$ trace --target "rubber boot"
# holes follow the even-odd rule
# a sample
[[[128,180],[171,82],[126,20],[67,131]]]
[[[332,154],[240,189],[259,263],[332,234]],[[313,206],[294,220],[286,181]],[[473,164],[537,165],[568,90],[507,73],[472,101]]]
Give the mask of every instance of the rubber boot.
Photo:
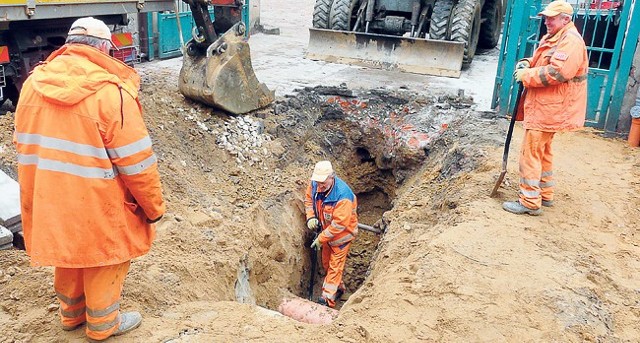
[[[519,201],[511,201],[507,202],[504,202],[502,208],[503,206],[503,209],[511,213],[518,214],[527,214],[535,216],[542,214],[542,209],[530,209],[521,204]]]
[[[127,312],[129,313],[124,313],[120,315],[120,323],[118,328],[113,334],[113,336],[117,336],[122,335],[135,329],[141,325],[142,319],[142,315],[138,312]]]
[[[317,303],[321,305],[329,307],[328,303],[327,299],[321,296],[320,298],[319,296]]]
[[[343,285],[340,285],[337,291],[336,292],[335,298],[336,300],[337,301],[341,299],[343,294],[345,293],[346,289],[347,288]]]

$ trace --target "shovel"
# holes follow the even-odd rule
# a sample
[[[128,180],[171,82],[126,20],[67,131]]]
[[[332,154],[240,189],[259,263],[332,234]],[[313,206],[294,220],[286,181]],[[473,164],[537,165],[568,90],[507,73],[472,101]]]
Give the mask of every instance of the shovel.
[[[512,115],[507,133],[504,149],[503,156],[502,170],[491,192],[490,197],[495,197],[497,194],[499,188],[503,181],[507,171],[507,165],[509,149],[513,131],[514,125],[515,125],[517,112],[521,97],[524,88],[521,83],[518,83],[518,90],[515,103],[516,104],[514,113]]]
[[[315,283],[315,277],[317,272],[318,256],[318,252],[315,248],[311,248],[310,257],[311,268],[310,273],[310,279],[308,287],[308,298],[309,300],[313,300],[313,291]],[[317,237],[319,233],[316,232],[313,237],[314,241]]]

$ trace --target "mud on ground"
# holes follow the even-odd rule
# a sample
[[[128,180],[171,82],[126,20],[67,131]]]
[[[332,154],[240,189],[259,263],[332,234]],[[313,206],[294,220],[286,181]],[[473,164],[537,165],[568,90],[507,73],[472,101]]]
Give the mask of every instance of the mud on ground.
[[[507,181],[497,200],[487,197],[499,172],[506,121],[473,110],[473,99],[449,93],[424,95],[405,90],[353,90],[342,87],[301,88],[296,95],[281,98],[271,107],[243,117],[231,117],[185,99],[178,92],[170,71],[143,70],[142,100],[161,173],[169,212],[157,226],[158,238],[149,254],[133,261],[123,294],[122,309],[142,311],[145,321],[139,329],[111,341],[165,342],[254,341],[316,342],[497,341],[555,341],[632,342],[639,336],[640,294],[638,230],[639,209],[638,154],[619,141],[605,140],[590,132],[557,136],[555,146],[558,183],[557,205],[538,217],[515,216],[502,211],[500,203],[515,196],[517,187],[517,151],[512,150]],[[385,230],[381,237],[362,232],[351,251],[345,277],[349,290],[338,319],[328,327],[299,323],[262,309],[275,309],[285,294],[306,295],[309,273],[309,235],[304,226],[303,193],[314,162],[320,159],[332,159],[337,170],[359,196],[361,221]],[[63,332],[58,324],[51,268],[31,268],[23,251],[0,251],[0,342],[46,342],[84,341],[83,331]],[[11,143],[12,114],[0,117],[0,167],[15,176],[15,150]]]

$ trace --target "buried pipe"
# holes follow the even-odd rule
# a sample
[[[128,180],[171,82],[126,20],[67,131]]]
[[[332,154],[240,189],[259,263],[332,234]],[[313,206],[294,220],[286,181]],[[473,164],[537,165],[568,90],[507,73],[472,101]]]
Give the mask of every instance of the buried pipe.
[[[278,308],[278,312],[297,321],[312,324],[329,324],[338,317],[339,311],[317,303],[291,295],[284,298]]]
[[[374,228],[374,227],[360,223],[358,223],[358,228],[361,229],[378,234],[382,233],[382,230]]]

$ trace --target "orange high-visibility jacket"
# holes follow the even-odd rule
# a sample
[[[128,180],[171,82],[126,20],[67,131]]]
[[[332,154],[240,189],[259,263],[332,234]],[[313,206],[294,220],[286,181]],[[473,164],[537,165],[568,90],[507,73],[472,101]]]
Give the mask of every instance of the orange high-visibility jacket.
[[[339,246],[355,239],[358,233],[357,222],[357,200],[355,195],[348,185],[344,181],[335,176],[335,181],[333,186],[327,194],[317,192],[317,183],[313,180],[307,187],[305,199],[305,210],[307,219],[317,217],[321,223],[323,229],[319,236],[320,243],[327,243],[332,246]]]
[[[33,265],[48,265],[71,268],[83,268],[119,264],[148,252],[155,236],[155,227],[146,222],[161,217],[165,211],[156,159],[151,147],[151,141],[142,118],[141,106],[138,101],[139,77],[135,70],[92,47],[79,44],[68,44],[51,54],[44,63],[36,67],[23,86],[16,110],[14,139],[18,153],[18,174],[21,191],[22,221],[26,248]]]
[[[526,90],[524,97],[524,128],[550,132],[571,131],[583,128],[585,120],[587,103],[587,87],[588,57],[584,41],[573,23],[569,23],[553,36],[545,35],[531,58],[527,59],[532,67],[526,70],[522,78],[522,82]]]

